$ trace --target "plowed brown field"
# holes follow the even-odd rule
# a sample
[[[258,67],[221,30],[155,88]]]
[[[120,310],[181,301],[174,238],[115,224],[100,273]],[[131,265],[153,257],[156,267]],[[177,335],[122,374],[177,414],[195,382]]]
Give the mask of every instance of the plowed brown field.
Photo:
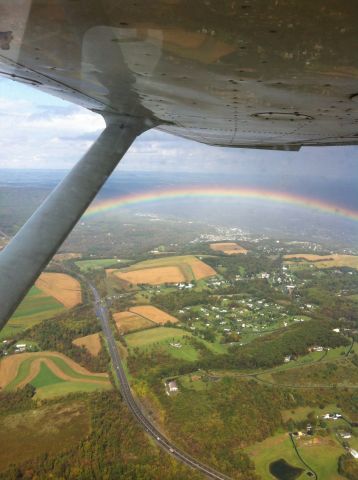
[[[142,269],[125,272],[117,271],[111,273],[120,279],[132,284],[147,284],[156,285],[166,283],[177,283],[184,282],[185,278],[179,267],[175,266],[164,266],[166,267],[148,268]]]
[[[293,260],[291,259],[303,260],[314,263],[317,268],[347,267],[354,268],[358,269],[358,256],[353,255],[339,254],[324,255],[308,254],[289,254],[284,256],[284,260]]]
[[[215,251],[221,251],[226,254],[230,255],[243,254],[247,254],[248,250],[242,247],[236,243],[230,243],[225,242],[221,243],[214,243],[210,244],[210,248]]]

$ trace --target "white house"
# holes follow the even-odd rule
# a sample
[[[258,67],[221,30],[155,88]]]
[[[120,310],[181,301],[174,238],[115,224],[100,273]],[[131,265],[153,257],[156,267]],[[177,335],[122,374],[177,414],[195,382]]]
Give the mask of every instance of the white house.
[[[358,453],[355,449],[351,448],[350,447],[349,451],[354,458],[357,459],[358,459]]]
[[[169,381],[168,384],[169,391],[170,393],[175,392],[179,391],[178,390],[178,387],[175,381],[173,380],[174,381]]]

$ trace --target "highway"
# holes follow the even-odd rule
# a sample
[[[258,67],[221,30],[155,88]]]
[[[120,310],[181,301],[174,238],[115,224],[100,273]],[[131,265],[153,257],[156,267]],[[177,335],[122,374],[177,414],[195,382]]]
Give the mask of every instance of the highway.
[[[117,346],[110,326],[108,309],[106,305],[102,302],[98,292],[94,286],[87,282],[93,294],[95,306],[96,315],[101,324],[103,332],[107,340],[110,355],[116,376],[120,384],[120,390],[123,398],[132,412],[136,419],[145,431],[165,450],[170,454],[188,466],[201,472],[210,478],[220,480],[230,480],[230,477],[215,471],[215,470],[199,462],[184,452],[180,450],[165,437],[162,434],[143,413],[133,397],[121,360]]]

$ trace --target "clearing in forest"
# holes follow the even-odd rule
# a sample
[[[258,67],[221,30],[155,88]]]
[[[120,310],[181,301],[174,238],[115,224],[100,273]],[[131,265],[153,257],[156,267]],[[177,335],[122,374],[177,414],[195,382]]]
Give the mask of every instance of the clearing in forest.
[[[80,253],[57,253],[59,254],[55,254],[52,260],[52,261],[63,262],[67,260],[76,259],[81,258],[82,254]]]
[[[28,384],[32,384],[36,389],[36,397],[41,398],[50,398],[54,396],[81,391],[87,392],[99,389],[110,388],[110,384],[107,373],[92,373],[66,356],[58,352],[38,352],[34,353],[25,353],[13,355],[2,359],[0,363],[0,389],[11,390],[23,387]]]
[[[69,275],[61,273],[43,272],[35,283],[37,288],[41,290],[48,295],[52,296],[67,308],[71,308],[82,303],[82,299],[81,286],[79,281]]]
[[[215,251],[220,251],[226,254],[230,255],[243,254],[247,254],[248,250],[233,242],[224,242],[220,243],[212,243],[210,244],[210,248]]]
[[[131,307],[129,311],[147,319],[157,324],[164,324],[168,322],[173,323],[178,322],[178,319],[162,310],[150,305]]]
[[[115,258],[102,258],[98,259],[80,260],[74,263],[79,267],[81,271],[86,272],[91,270],[95,270],[107,268],[113,266],[120,266],[128,264],[128,260],[119,259]]]
[[[341,254],[322,255],[310,254],[289,254],[284,256],[284,258],[287,262],[286,263],[308,262],[312,263],[318,268],[348,267],[358,269],[358,256]],[[294,259],[296,260],[295,262],[291,261]]]
[[[74,339],[72,343],[77,346],[84,347],[88,350],[91,355],[96,356],[98,355],[101,349],[100,333],[95,333],[93,334],[82,337]]]
[[[215,270],[191,254],[186,256],[176,256],[153,259],[137,263],[125,269],[117,270],[112,269],[106,272],[113,275],[119,279],[134,284],[146,284],[157,285],[167,283],[175,283],[188,282],[216,275]]]

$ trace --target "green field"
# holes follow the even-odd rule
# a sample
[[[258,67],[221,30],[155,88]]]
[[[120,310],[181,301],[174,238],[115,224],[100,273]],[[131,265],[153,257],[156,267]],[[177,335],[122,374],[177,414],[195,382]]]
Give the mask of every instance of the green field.
[[[306,420],[309,413],[314,412],[314,415],[321,417],[326,413],[330,412],[334,412],[341,413],[341,409],[334,404],[328,404],[330,405],[325,405],[324,409],[315,408],[310,406],[304,406],[289,410],[285,410],[281,412],[283,420],[287,421],[291,419],[298,422],[301,421]],[[337,421],[334,421],[335,425]]]
[[[90,270],[94,270],[111,267],[115,268],[128,263],[128,260],[117,259],[113,258],[102,259],[84,260],[76,261],[75,263],[79,268],[82,272],[86,272]]]
[[[41,363],[40,371],[39,373],[34,380],[31,381],[31,383],[36,389],[40,389],[41,387],[45,387],[49,385],[52,385],[65,382],[66,381],[56,376],[52,371],[45,363]]]
[[[85,379],[88,378],[88,375],[82,374],[77,372],[70,367],[70,365],[65,362],[62,358],[58,357],[50,357],[51,359],[64,373],[73,378],[81,379]],[[104,377],[100,376],[97,376],[93,374],[89,377],[92,379],[102,381]]]
[[[32,287],[29,292],[7,324],[0,333],[0,340],[9,338],[28,329],[44,320],[52,317],[65,309],[65,307],[53,297],[47,296],[40,290],[36,287]]]
[[[184,335],[192,336],[191,334],[182,329],[166,327],[158,327],[142,332],[137,332],[126,335],[125,338],[128,345],[133,348],[136,347],[146,347],[153,344],[158,343],[174,341],[180,341]]]
[[[215,382],[210,382],[207,375],[203,375],[202,372],[197,372],[185,375],[181,375],[178,379],[181,385],[186,388],[197,391],[203,391],[208,390],[211,386],[215,384]]]
[[[175,358],[190,361],[194,361],[198,359],[200,355],[196,348],[191,344],[190,339],[182,337],[186,337],[192,338],[194,336],[191,333],[179,328],[161,327],[158,327],[148,330],[131,333],[125,336],[126,342],[130,348],[157,348],[159,347]],[[214,353],[219,354],[226,353],[227,349],[226,345],[208,342],[199,338],[195,337],[197,340]],[[172,347],[170,344],[172,342],[176,343],[178,342],[182,345],[181,348]]]
[[[112,388],[109,383],[104,383],[101,385],[98,383],[90,383],[71,381],[72,382],[64,381],[66,382],[48,385],[44,386],[36,392],[36,398],[40,400],[45,400],[63,396],[74,393],[91,393],[95,391],[104,390],[108,390]]]
[[[338,457],[343,454],[344,450],[333,437],[316,438],[315,443],[310,444],[306,436],[304,439],[296,441],[299,452],[304,460],[317,474],[319,479],[330,480],[337,480],[343,478],[337,474]],[[247,448],[246,451],[255,464],[256,470],[263,480],[271,480],[275,478],[269,473],[269,464],[281,458],[287,461],[290,465],[307,470],[300,461],[295,452],[290,439],[288,433],[280,433],[261,442]],[[299,478],[310,478],[302,474]]]

